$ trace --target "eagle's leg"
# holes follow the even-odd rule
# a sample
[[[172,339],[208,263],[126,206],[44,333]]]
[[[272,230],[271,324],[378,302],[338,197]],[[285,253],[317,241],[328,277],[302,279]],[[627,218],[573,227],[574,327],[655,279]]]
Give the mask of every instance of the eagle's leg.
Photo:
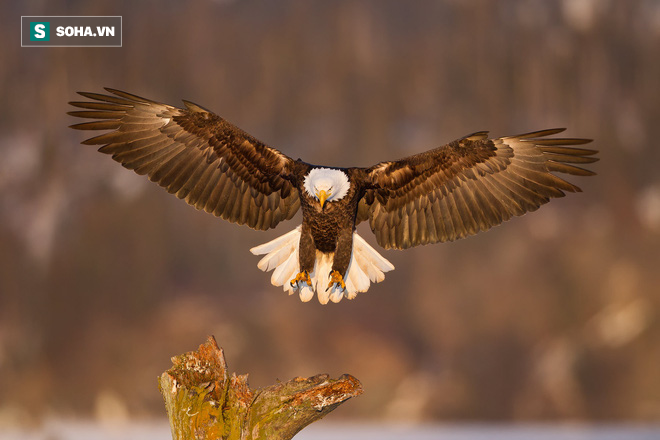
[[[314,270],[316,254],[316,250],[314,245],[314,241],[311,233],[304,223],[303,224],[300,238],[299,249],[299,272],[294,279],[290,282],[292,286],[301,281],[305,282],[310,286],[312,286],[312,282],[309,274]]]
[[[333,270],[330,275],[330,281],[326,290],[331,288],[335,284],[341,287],[341,289],[345,289],[346,287],[343,276],[337,271]]]
[[[346,228],[340,232],[333,260],[332,271],[330,275],[330,282],[327,288],[331,288],[333,285],[337,285],[343,289],[346,289],[344,278],[346,274],[351,260],[353,244],[353,228]]]
[[[312,282],[308,271],[304,270],[297,274],[295,278],[290,281],[291,286],[295,286],[298,283],[302,281],[302,282],[306,282],[309,286],[312,286]]]

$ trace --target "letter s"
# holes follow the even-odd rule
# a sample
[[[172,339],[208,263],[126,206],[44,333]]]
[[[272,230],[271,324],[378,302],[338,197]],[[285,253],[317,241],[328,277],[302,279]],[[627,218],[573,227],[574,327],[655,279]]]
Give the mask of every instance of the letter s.
[[[36,24],[34,30],[35,28],[35,37],[41,39],[45,38],[45,25],[41,24]]]

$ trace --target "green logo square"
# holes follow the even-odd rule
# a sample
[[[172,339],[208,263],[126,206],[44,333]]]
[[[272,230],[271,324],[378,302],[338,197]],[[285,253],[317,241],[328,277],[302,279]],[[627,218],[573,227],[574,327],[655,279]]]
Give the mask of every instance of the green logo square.
[[[30,22],[30,41],[50,41],[50,22]]]

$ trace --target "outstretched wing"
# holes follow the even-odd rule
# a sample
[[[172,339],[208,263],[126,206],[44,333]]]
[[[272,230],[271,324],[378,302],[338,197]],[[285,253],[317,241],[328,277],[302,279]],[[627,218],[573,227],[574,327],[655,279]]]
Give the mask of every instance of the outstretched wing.
[[[552,198],[565,196],[564,191],[577,192],[581,189],[551,173],[558,172],[587,177],[595,173],[573,165],[592,163],[599,159],[592,157],[598,151],[572,147],[590,142],[586,139],[546,138],[564,129],[552,129],[496,139],[487,139],[487,132],[479,132],[433,150],[393,162],[383,162],[366,170],[368,190],[358,206],[358,222],[368,219],[379,244],[385,248],[403,249],[418,245],[455,240],[486,230],[511,218],[535,210]]]
[[[70,115],[94,120],[70,126],[82,130],[114,130],[86,140],[82,144],[101,145],[99,151],[111,155],[114,160],[157,183],[171,193],[195,207],[235,223],[247,225],[253,229],[265,230],[273,227],[283,220],[292,218],[300,206],[299,193],[290,180],[295,168],[307,165],[294,161],[277,150],[267,146],[215,114],[192,103],[184,101],[186,108],[181,109],[116,90],[105,88],[114,95],[78,92],[91,101],[73,102],[69,104],[86,110],[69,112]]]

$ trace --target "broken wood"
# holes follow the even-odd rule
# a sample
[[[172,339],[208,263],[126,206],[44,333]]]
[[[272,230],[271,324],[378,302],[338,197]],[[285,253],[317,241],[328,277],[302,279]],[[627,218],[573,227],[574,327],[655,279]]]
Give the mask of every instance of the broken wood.
[[[174,440],[201,440],[205,439],[250,440],[264,439],[277,440],[288,440],[306,426],[323,417],[347,400],[364,392],[360,382],[352,375],[344,375],[334,380],[325,374],[304,378],[297,377],[285,383],[280,383],[255,390],[250,390],[246,375],[229,374],[223,351],[211,335],[205,344],[200,345],[198,351],[186,353],[172,358],[173,366],[159,377],[159,388],[164,398]]]

